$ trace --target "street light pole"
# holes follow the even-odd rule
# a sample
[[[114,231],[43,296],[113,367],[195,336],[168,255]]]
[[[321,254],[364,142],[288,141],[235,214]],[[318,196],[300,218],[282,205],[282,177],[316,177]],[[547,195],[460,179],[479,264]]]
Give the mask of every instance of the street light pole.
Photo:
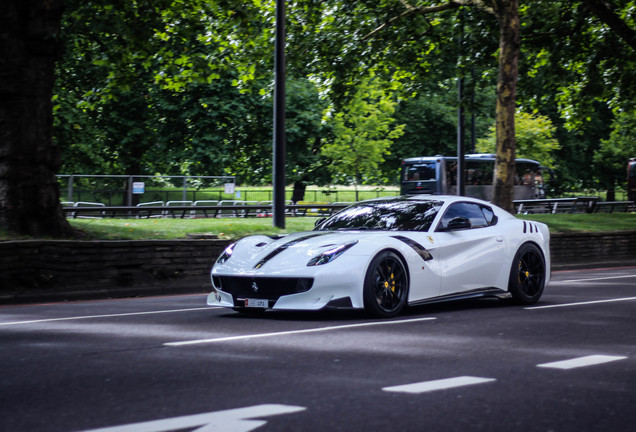
[[[286,70],[285,47],[285,0],[276,0],[276,23],[275,56],[274,118],[273,145],[273,226],[279,228],[285,228],[285,162],[286,148],[285,125],[285,86]]]
[[[465,138],[464,105],[464,76],[463,63],[462,65],[464,29],[463,12],[460,8],[459,14],[460,26],[460,31],[458,47],[458,108],[457,131],[457,195],[461,196],[465,196]]]

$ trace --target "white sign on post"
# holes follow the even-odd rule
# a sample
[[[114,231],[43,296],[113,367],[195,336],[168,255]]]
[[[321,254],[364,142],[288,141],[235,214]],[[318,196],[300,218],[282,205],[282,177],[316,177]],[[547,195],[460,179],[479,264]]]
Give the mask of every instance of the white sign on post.
[[[234,194],[235,188],[235,184],[233,183],[225,183],[224,186],[224,190],[225,194]]]
[[[132,187],[132,193],[135,194],[143,194],[145,190],[145,183],[143,182],[133,182]]]

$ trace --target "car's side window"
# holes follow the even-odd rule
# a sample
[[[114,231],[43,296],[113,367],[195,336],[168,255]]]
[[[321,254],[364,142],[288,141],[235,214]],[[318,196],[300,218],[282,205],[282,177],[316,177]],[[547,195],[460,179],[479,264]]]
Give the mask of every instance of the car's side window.
[[[459,202],[451,205],[442,218],[439,229],[444,230],[448,229],[450,221],[457,218],[464,218],[470,220],[470,229],[486,227],[496,221],[494,214],[491,209],[479,205],[475,203]]]
[[[488,223],[488,225],[493,225],[497,223],[497,219],[493,211],[490,207],[485,206],[481,206],[481,209]]]

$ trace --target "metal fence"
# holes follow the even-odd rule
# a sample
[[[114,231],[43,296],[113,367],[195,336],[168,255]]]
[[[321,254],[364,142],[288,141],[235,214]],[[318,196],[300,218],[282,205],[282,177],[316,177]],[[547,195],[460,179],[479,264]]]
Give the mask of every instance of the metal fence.
[[[148,203],[149,205],[140,204],[136,207],[124,206],[108,206],[98,203],[80,202],[71,207],[65,206],[63,210],[68,218],[88,218],[92,219],[111,218],[177,218],[182,219],[205,218],[269,217],[273,216],[273,209],[271,203],[252,204],[242,201],[222,201],[215,205],[205,205],[207,201],[190,203],[186,202],[179,204],[175,202],[169,203]],[[352,203],[314,204],[290,204],[285,205],[285,215],[291,217],[314,216],[328,216]]]
[[[195,201],[205,199],[234,199],[235,176],[182,176],[114,175],[57,175],[60,190],[66,190],[66,202],[71,203],[84,202],[99,203],[109,206],[135,206],[141,202],[162,201]]]
[[[633,201],[600,201],[599,197],[575,197],[571,198],[542,199],[528,200],[514,200],[515,210],[516,214],[546,214],[569,213],[604,213],[633,212],[635,209]]]
[[[273,189],[235,187],[235,176],[139,176],[117,175],[74,175],[57,175],[61,191],[65,191],[65,206],[71,206],[76,203],[98,203],[108,206],[135,206],[141,203],[219,201],[271,202],[273,198]],[[350,202],[373,198],[399,195],[397,188],[390,189],[379,188],[360,190],[357,195],[354,189],[306,189],[303,202],[323,203]],[[285,191],[285,200],[290,201],[294,190],[290,188]]]

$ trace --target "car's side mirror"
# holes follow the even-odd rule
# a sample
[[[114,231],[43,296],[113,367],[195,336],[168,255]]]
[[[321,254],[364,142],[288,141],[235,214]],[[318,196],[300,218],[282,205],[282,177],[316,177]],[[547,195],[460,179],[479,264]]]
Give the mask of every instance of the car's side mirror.
[[[445,229],[446,231],[450,231],[466,229],[470,229],[471,227],[471,223],[469,219],[464,217],[455,217],[449,221]]]
[[[323,217],[324,218],[320,218],[315,221],[314,227],[318,227],[321,224],[327,219]]]

